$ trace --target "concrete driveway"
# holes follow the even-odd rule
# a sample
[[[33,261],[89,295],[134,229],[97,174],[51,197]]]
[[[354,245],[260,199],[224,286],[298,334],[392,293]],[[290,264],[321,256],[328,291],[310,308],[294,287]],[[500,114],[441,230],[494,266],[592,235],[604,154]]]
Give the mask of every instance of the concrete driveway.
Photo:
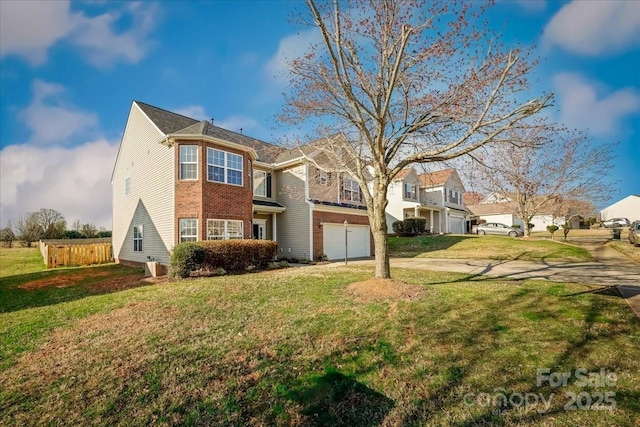
[[[592,242],[580,244],[594,256],[597,262],[583,262],[579,263],[557,262],[502,261],[488,260],[462,260],[419,258],[391,258],[391,268],[405,268],[466,273],[476,275],[483,275],[516,279],[541,279],[562,282],[569,282],[605,286],[617,286],[620,293],[629,304],[636,315],[640,318],[640,265],[605,244],[607,242]],[[372,260],[350,262],[350,264],[373,264]]]

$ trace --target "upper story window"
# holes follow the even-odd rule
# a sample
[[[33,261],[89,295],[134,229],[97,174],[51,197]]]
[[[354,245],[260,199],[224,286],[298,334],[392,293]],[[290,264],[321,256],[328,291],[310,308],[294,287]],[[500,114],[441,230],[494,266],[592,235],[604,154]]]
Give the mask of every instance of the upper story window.
[[[349,177],[344,177],[343,181],[342,196],[342,201],[361,202],[361,196],[359,184],[353,179]]]
[[[134,252],[142,252],[143,250],[143,225],[133,226],[133,236]]]
[[[265,171],[257,170],[253,170],[253,177],[254,195],[258,196],[267,197],[271,197],[272,195],[271,191],[272,181],[272,177],[271,173]]]
[[[324,171],[319,171],[319,172],[316,178],[317,183],[323,185],[329,185],[330,181],[330,174]]]
[[[243,185],[243,156],[224,151],[211,148],[207,148],[207,180],[209,181],[229,184],[241,186]]]
[[[131,191],[131,178],[129,177],[128,176],[125,180],[125,195],[129,195]]]
[[[183,145],[180,148],[180,180],[198,180],[198,156],[197,152],[199,146]]]
[[[449,190],[445,190],[445,201],[452,203],[458,204],[462,204],[462,202],[461,198],[462,194],[456,190],[448,189]]]
[[[241,239],[243,238],[243,222],[240,220],[230,220],[208,219],[207,222],[207,240],[214,240]]]
[[[408,199],[417,200],[417,185],[413,184],[405,183],[404,186],[405,190],[404,193],[404,198]]]

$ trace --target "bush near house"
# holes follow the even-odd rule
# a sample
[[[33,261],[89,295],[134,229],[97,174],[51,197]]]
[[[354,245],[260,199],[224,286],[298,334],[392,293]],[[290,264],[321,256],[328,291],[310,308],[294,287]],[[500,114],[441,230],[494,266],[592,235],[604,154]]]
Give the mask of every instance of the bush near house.
[[[413,236],[420,235],[424,233],[426,228],[426,218],[418,217],[414,217],[410,218],[407,218],[401,221],[396,221],[392,224],[392,228],[395,233],[400,236]]]
[[[277,252],[277,244],[271,241],[259,240],[220,240],[218,241],[194,242],[182,243],[175,247],[171,258],[169,276],[174,277],[187,277],[194,271],[201,270],[212,272],[220,271],[231,272],[242,272],[251,268],[264,269],[273,261]]]

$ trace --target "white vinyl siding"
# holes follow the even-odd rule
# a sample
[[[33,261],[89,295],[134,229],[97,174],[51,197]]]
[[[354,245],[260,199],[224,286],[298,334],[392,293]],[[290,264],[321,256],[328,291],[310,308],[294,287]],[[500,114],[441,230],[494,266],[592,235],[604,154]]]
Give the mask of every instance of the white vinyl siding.
[[[137,262],[146,262],[148,256],[166,265],[169,260],[169,251],[175,244],[174,206],[175,194],[175,164],[177,152],[176,147],[168,147],[160,143],[164,136],[153,124],[134,102],[127,122],[112,179],[113,229],[112,239],[114,255],[116,259]],[[144,233],[144,252],[134,251],[133,238],[133,225],[142,226]],[[127,178],[130,181],[129,196],[125,195]]]
[[[127,196],[130,194],[131,190],[131,178],[129,177],[128,176],[125,180],[125,195]]]
[[[243,186],[243,157],[240,155],[224,151],[211,148],[207,148],[207,181]]]
[[[198,146],[184,145],[180,147],[180,180],[198,180]]]
[[[243,221],[236,220],[207,219],[207,239],[211,240],[243,239]]]
[[[301,165],[278,172],[276,184],[277,188],[277,201],[287,207],[286,211],[278,215],[277,222],[277,240],[279,248],[278,257],[313,258],[310,253],[309,218],[310,205],[306,202],[305,185],[307,178],[306,166]]]

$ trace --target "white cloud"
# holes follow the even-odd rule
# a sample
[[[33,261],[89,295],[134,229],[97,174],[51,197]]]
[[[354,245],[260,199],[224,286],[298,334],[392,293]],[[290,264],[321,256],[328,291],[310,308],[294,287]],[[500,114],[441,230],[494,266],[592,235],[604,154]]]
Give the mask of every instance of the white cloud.
[[[89,16],[80,11],[72,11],[69,0],[60,1],[0,1],[0,57],[12,54],[23,57],[32,65],[41,65],[46,62],[48,49],[60,41],[65,40],[79,48],[89,62],[96,66],[107,67],[118,61],[129,63],[136,63],[142,58],[152,44],[148,37],[156,26],[160,15],[160,7],[155,3],[136,2],[126,3],[113,9],[114,3],[106,3],[105,7],[111,8],[108,12],[95,16]],[[129,29],[118,31],[117,27],[130,20]]]
[[[315,44],[321,41],[320,34],[316,28],[312,28],[293,35],[288,36],[282,39],[279,44],[278,50],[275,55],[270,58],[265,67],[269,79],[274,81],[281,85],[286,85],[288,78],[288,64],[294,59],[303,55],[304,53],[309,51],[311,45]]]
[[[553,76],[553,84],[558,95],[561,112],[561,121],[570,128],[587,129],[595,136],[609,136],[619,133],[623,120],[629,115],[640,112],[640,94],[633,88],[625,88],[603,95],[598,83],[590,81],[576,73],[561,73]]]
[[[72,29],[70,6],[69,0],[59,1],[0,1],[0,57],[11,54],[23,56],[31,65],[41,65],[46,62],[48,49],[60,39],[68,35]]]
[[[557,45],[568,51],[584,55],[597,55],[614,51],[621,51],[631,46],[637,46],[640,42],[640,3],[632,0],[604,1],[578,1],[574,1],[562,7],[545,28],[542,38],[543,45],[550,46]]]
[[[76,14],[74,21],[76,29],[71,36],[72,43],[78,46],[85,52],[90,63],[100,67],[107,67],[119,60],[129,63],[137,63],[144,55],[151,44],[147,37],[155,27],[159,14],[159,7],[152,3],[126,3],[125,8],[93,17],[88,17],[82,14]],[[114,27],[126,14],[130,15],[132,21],[130,29],[117,33]]]
[[[210,118],[205,111],[204,107],[197,105],[190,105],[183,107],[171,110],[178,114],[191,118],[199,120],[209,120]]]
[[[95,114],[83,112],[64,101],[66,91],[63,86],[39,80],[35,80],[32,85],[33,98],[30,104],[19,113],[18,117],[31,131],[31,136],[27,143],[38,145],[60,144],[67,145],[73,142],[69,138],[88,135],[95,130],[98,120]]]
[[[25,145],[15,145],[9,146],[0,151],[0,214],[3,226],[9,219],[14,222],[26,212],[35,211],[41,208],[51,208],[60,211],[70,224],[76,218],[111,230],[111,196],[110,177],[119,145],[102,139],[71,148],[53,147],[44,148]]]

